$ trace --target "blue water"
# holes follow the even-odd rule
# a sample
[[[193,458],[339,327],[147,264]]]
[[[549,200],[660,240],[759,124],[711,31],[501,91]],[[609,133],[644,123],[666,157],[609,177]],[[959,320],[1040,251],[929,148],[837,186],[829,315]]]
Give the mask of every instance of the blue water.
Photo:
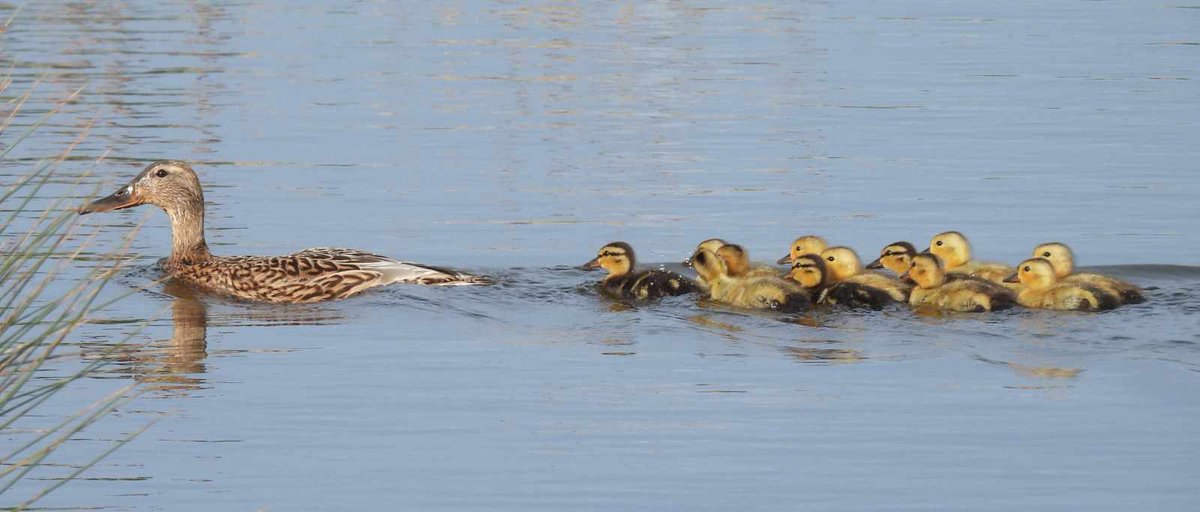
[[[80,88],[79,96],[0,164],[0,185],[60,152],[91,125],[39,202],[114,189],[155,158],[191,160],[205,185],[210,245],[219,254],[281,254],[318,245],[348,246],[497,276],[496,286],[446,289],[396,287],[337,303],[295,307],[247,304],[153,286],[107,308],[77,332],[60,372],[101,356],[114,362],[52,403],[52,411],[69,411],[129,382],[141,382],[142,395],[68,443],[55,462],[75,465],[152,420],[158,423],[41,505],[127,510],[304,509],[704,510],[1193,509],[1200,498],[1196,420],[1200,415],[1200,252],[1199,159],[1200,6],[1138,2],[1018,2],[659,3],[460,2],[452,3],[225,1],[177,4],[133,0],[119,4],[26,2],[0,37],[0,55],[12,79],[3,96],[33,93],[0,139],[5,145],[60,99]],[[1016,263],[1041,241],[1071,243],[1082,263],[1150,287],[1150,303],[1097,315],[1019,311],[965,318],[824,311],[798,317],[750,314],[680,298],[632,308],[599,298],[587,286],[600,277],[573,269],[609,240],[628,240],[648,265],[679,262],[702,239],[718,236],[744,244],[758,261],[774,261],[799,234],[818,233],[871,259],[884,244],[905,238],[919,244],[947,228],[966,232],[983,259]],[[134,225],[145,223],[130,249],[136,258],[107,293],[126,293],[156,277],[151,265],[170,248],[165,215],[145,208],[83,218],[83,229],[100,229],[93,251],[114,252]],[[48,480],[32,480],[0,498],[13,504]],[[148,319],[150,324],[116,354],[104,350]],[[63,475],[56,465],[38,470],[37,479]]]

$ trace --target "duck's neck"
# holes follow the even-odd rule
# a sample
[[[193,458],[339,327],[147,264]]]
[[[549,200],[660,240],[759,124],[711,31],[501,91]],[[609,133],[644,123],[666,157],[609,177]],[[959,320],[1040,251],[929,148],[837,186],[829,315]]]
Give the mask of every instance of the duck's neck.
[[[177,208],[166,209],[172,225],[172,253],[167,262],[168,266],[182,266],[196,264],[211,259],[212,255],[209,250],[204,237],[204,213],[202,201]]]

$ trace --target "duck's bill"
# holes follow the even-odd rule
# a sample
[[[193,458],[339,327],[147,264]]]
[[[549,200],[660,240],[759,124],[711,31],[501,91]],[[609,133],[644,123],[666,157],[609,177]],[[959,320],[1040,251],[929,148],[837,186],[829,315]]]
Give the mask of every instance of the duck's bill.
[[[883,268],[882,258],[878,258],[865,266],[866,269],[879,269]]]
[[[776,264],[789,264],[793,262],[793,260],[790,254],[788,254],[777,260]]]
[[[143,204],[141,200],[126,187],[119,190],[111,195],[92,202],[80,208],[78,212],[81,216],[89,213],[111,211],[134,207]]]
[[[579,268],[586,270],[591,270],[595,269],[600,268],[599,261],[599,257],[596,257],[580,266]]]
[[[1015,273],[1003,279],[1003,282],[1008,283],[1020,283],[1019,279],[1018,274]]]
[[[927,248],[918,254],[923,255],[930,255],[932,254],[931,249],[932,248]]]

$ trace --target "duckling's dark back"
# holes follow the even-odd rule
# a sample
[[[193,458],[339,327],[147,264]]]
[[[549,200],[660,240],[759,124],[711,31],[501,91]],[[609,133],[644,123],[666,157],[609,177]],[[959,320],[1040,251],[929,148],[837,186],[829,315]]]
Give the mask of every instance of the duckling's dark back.
[[[629,274],[605,283],[605,287],[624,298],[635,299],[654,299],[669,296],[683,295],[699,291],[699,287],[690,279],[676,273],[663,270],[647,270]]]

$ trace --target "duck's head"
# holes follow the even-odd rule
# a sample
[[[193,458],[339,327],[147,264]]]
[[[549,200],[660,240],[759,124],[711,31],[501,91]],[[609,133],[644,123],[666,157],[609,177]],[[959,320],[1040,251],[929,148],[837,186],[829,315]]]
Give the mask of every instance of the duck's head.
[[[625,275],[633,269],[635,262],[634,251],[630,245],[621,241],[615,241],[607,244],[600,249],[597,256],[583,265],[583,269],[591,269],[602,268],[608,272],[611,277]]]
[[[967,263],[971,258],[971,247],[966,237],[957,231],[947,231],[934,236],[930,242],[928,252],[939,257],[944,262],[945,268],[952,269]]]
[[[728,275],[736,277],[746,274],[750,269],[750,260],[747,252],[742,246],[735,244],[726,244],[718,248],[716,253],[726,264]]]
[[[1065,244],[1056,242],[1040,244],[1034,250],[1032,256],[1035,258],[1043,258],[1049,261],[1053,266],[1056,276],[1061,279],[1069,275],[1073,272],[1074,264],[1074,258],[1071,249]]]
[[[1049,288],[1055,285],[1057,281],[1055,268],[1050,261],[1044,258],[1032,258],[1024,261],[1018,266],[1016,272],[1005,279],[1004,282],[1011,283],[1020,283],[1027,288],[1038,290]]]
[[[722,239],[717,238],[713,238],[702,241],[698,244],[696,250],[693,255],[703,249],[715,253],[723,246],[728,243]],[[693,267],[692,256],[682,261],[683,266],[689,267]]]
[[[789,253],[777,261],[778,264],[787,264],[791,263],[800,256],[808,254],[819,254],[827,248],[827,242],[822,237],[813,235],[806,235],[795,239],[789,248]]]
[[[791,270],[787,273],[786,278],[790,279],[800,284],[803,288],[810,289],[816,288],[820,286],[825,282],[826,266],[819,255],[807,254],[796,258],[793,262]]]
[[[824,260],[827,271],[827,280],[831,283],[836,283],[862,272],[863,268],[860,260],[855,251],[847,247],[841,246],[835,246],[822,251],[819,256]]]
[[[917,250],[912,244],[906,241],[899,241],[888,245],[881,250],[880,257],[868,264],[865,268],[870,269],[876,269],[885,268],[894,272],[898,275],[907,271],[911,265],[912,258],[917,254]]]
[[[110,195],[92,202],[79,209],[79,214],[117,210],[148,204],[157,205],[172,216],[182,213],[193,213],[203,210],[204,199],[199,179],[189,164],[181,161],[161,160],[150,164],[126,185]]]
[[[694,268],[699,276],[706,282],[712,283],[722,278],[729,276],[727,265],[724,259],[714,252],[704,248],[699,248],[690,259]]]
[[[913,257],[911,261],[911,266],[905,273],[901,274],[900,279],[905,280],[910,280],[915,283],[918,287],[925,288],[933,288],[942,285],[945,281],[945,270],[939,257],[931,254],[923,253]]]

